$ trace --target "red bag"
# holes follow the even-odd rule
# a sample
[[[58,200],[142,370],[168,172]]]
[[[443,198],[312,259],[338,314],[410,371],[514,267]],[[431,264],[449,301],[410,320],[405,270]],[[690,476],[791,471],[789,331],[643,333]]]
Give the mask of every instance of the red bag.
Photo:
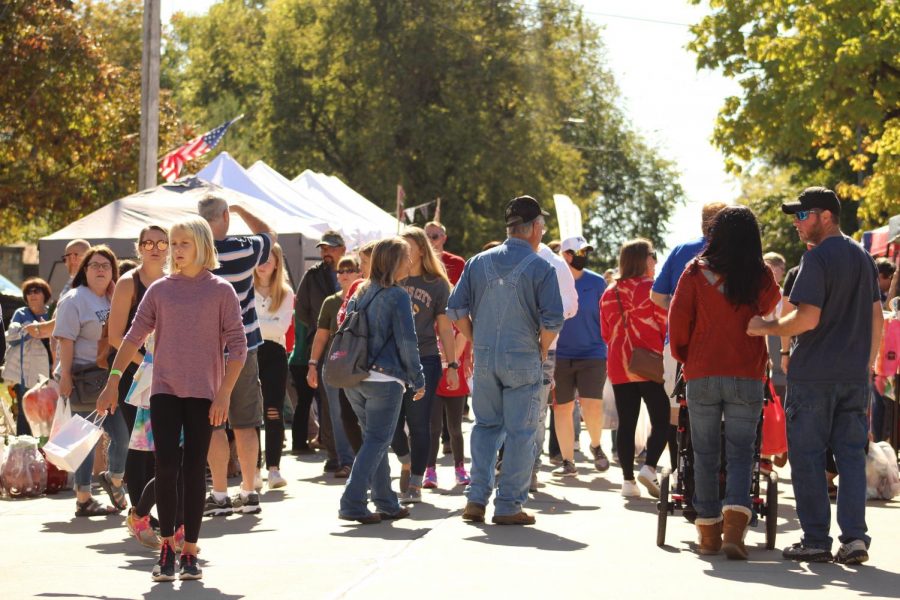
[[[763,409],[763,418],[761,448],[760,452],[761,456],[776,456],[788,451],[785,413],[780,398],[775,392],[771,379],[767,383],[769,395],[770,396]]]

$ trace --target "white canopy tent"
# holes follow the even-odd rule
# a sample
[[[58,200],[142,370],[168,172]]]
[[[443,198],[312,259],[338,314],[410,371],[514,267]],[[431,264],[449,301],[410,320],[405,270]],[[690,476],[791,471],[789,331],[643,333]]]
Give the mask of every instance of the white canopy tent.
[[[316,254],[315,246],[323,229],[308,221],[282,211],[260,199],[195,177],[187,177],[176,182],[148,189],[112,202],[39,241],[40,261],[39,270],[41,277],[48,281],[55,292],[60,291],[69,277],[61,258],[67,244],[74,239],[83,238],[93,244],[108,244],[119,257],[135,257],[135,242],[142,228],[151,223],[167,227],[182,219],[197,215],[197,201],[208,194],[217,194],[231,204],[242,204],[276,229],[284,251],[286,266],[295,285],[305,271],[304,257]],[[236,217],[231,220],[231,234],[246,235],[251,233],[242,219]]]

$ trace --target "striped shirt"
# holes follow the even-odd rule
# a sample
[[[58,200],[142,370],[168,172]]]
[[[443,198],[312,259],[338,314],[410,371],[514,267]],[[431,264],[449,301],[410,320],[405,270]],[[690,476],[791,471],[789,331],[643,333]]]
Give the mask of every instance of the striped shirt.
[[[269,234],[263,234],[248,236],[231,236],[214,242],[221,267],[212,272],[230,283],[234,288],[239,300],[248,349],[252,350],[262,345],[263,341],[256,311],[253,281],[253,269],[260,264],[267,262],[273,241]]]

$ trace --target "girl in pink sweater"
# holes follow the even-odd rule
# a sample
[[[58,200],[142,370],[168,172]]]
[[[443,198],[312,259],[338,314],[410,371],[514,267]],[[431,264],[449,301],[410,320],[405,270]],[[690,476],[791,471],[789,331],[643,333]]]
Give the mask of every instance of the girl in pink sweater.
[[[205,494],[205,465],[212,427],[222,424],[227,417],[230,396],[246,356],[247,348],[237,296],[231,284],[210,272],[218,266],[212,233],[207,222],[197,217],[173,225],[170,231],[169,275],[155,282],[148,288],[111,368],[109,382],[98,399],[97,410],[101,413],[116,411],[118,379],[148,335],[154,331],[156,341],[150,403],[156,455],[156,494],[162,544],[160,558],[152,573],[154,581],[172,581],[176,577],[174,544],[177,476],[179,467],[184,471],[184,513],[185,543],[179,561],[181,579],[201,579],[202,573],[197,562],[197,547]],[[183,452],[178,443],[182,428],[184,432]]]

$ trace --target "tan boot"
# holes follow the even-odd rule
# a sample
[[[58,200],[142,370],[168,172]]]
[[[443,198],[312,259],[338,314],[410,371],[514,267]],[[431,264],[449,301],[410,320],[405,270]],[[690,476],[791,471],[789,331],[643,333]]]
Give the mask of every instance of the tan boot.
[[[699,554],[704,555],[713,555],[718,553],[722,546],[723,516],[712,518],[696,518],[695,523],[698,533]]]
[[[723,540],[722,549],[729,559],[737,559],[746,560],[748,557],[748,552],[745,546],[744,541],[751,517],[751,510],[743,506],[733,505],[728,505],[723,507],[724,526],[723,527]]]

